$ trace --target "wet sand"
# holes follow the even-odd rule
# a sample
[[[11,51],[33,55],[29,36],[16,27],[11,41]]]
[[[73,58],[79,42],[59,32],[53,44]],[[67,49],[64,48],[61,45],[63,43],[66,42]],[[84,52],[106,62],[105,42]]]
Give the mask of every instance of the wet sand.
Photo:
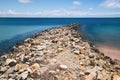
[[[107,56],[112,57],[110,58],[120,60],[120,48],[116,48],[111,46],[99,45],[96,47]]]

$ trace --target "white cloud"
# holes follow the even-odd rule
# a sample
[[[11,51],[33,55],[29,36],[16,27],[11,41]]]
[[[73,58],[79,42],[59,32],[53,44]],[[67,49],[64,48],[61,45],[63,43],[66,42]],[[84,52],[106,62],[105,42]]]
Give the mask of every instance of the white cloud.
[[[81,11],[77,11],[73,10],[75,11],[71,10],[62,9],[58,9],[56,10],[47,10],[43,11],[31,12],[19,12],[12,10],[4,11],[0,11],[0,16],[6,16],[7,15],[12,16],[10,15],[15,16],[22,16],[20,15],[25,16],[37,16],[48,17],[46,16],[50,17],[48,16],[54,16],[52,17],[57,16],[59,17],[60,15],[61,17],[64,16],[83,16],[88,14],[88,12]]]
[[[97,17],[103,17],[101,16],[106,17],[110,16],[108,17],[115,16],[119,16],[120,18],[120,12],[94,12],[90,10],[91,11],[87,11],[73,10],[62,9],[52,10],[39,11],[35,12],[20,12],[16,11],[9,9],[11,10],[5,11],[0,11],[0,16],[2,17],[5,16],[3,17],[11,16],[13,17],[16,16],[20,17],[18,16],[29,17],[86,17],[90,16]]]
[[[73,5],[79,6],[81,3],[78,1],[73,1]]]
[[[3,11],[0,11],[0,14],[1,16],[5,14],[4,13]]]
[[[32,1],[30,0],[17,0],[21,3],[30,3]]]
[[[12,15],[16,15],[17,13],[16,12],[12,10],[8,10],[7,13],[8,14]]]
[[[24,15],[22,16],[26,15],[30,15],[29,16],[34,14],[30,12],[19,12],[9,9],[11,10],[5,11],[0,11],[0,16],[12,16],[10,15],[15,16]]]
[[[108,8],[120,8],[120,0],[105,0],[104,2],[100,4],[100,6]]]
[[[14,11],[10,9],[11,10],[5,11],[0,11],[0,15],[16,15],[18,14]]]
[[[102,16],[114,16],[118,15],[116,16],[120,15],[120,12],[101,12],[97,13],[89,13],[89,15],[94,16],[99,16],[97,17]]]
[[[88,13],[86,12],[80,11],[76,11],[64,9],[59,9],[55,10],[52,10],[44,11],[39,14],[36,15],[47,16],[79,16],[86,15]]]
[[[89,8],[89,10],[93,10],[93,8]]]

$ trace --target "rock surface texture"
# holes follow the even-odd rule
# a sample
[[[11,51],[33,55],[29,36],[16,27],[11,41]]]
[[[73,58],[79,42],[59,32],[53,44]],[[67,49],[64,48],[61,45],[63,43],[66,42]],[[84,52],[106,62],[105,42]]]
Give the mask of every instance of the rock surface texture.
[[[14,46],[12,51],[1,56],[0,57],[0,80],[120,80],[120,66],[117,62],[106,56],[98,50],[92,45],[86,41],[82,39],[82,37],[75,29],[81,25],[75,24],[70,24],[72,25],[63,26],[44,31],[33,36]]]

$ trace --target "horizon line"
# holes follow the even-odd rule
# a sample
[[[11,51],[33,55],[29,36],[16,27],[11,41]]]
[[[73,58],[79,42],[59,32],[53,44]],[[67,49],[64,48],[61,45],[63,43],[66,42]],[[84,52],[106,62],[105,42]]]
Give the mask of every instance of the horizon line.
[[[0,17],[1,18],[120,18],[120,17]]]

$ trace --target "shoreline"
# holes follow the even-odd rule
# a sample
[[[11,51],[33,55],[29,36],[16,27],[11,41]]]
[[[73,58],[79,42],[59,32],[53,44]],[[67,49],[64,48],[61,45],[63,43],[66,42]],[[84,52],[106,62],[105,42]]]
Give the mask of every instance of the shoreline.
[[[111,46],[101,45],[97,45],[96,48],[97,48],[107,56],[108,56],[113,59],[119,60],[120,62],[120,49],[118,48],[113,47]]]
[[[104,80],[108,79],[111,80],[111,79],[116,80],[120,80],[120,65],[115,61],[110,58],[111,57],[106,56],[93,45],[87,41],[83,39],[81,34],[75,30],[79,27],[81,27],[81,25],[77,24],[71,24],[69,25],[68,25],[52,28],[41,32],[36,34],[20,43],[19,43],[14,46],[12,51],[1,56],[0,57],[0,80],[6,79],[15,80],[15,79],[20,80],[46,80],[91,80],[95,79],[95,80],[99,79]]]

